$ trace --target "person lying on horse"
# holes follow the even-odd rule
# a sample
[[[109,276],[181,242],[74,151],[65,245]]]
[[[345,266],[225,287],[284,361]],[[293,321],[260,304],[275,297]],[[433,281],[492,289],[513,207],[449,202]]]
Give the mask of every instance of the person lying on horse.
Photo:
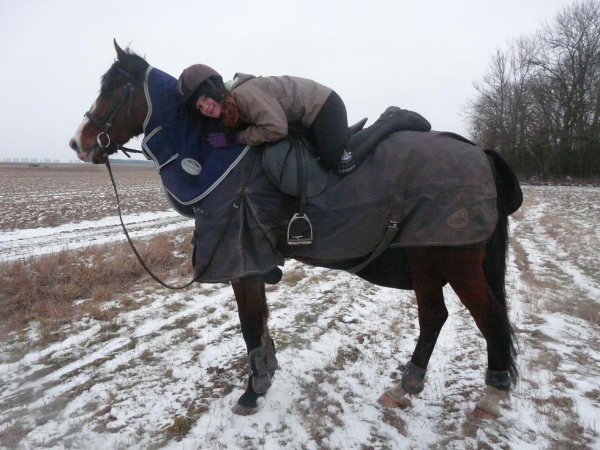
[[[291,76],[275,76],[259,77],[237,73],[230,88],[226,87],[220,74],[210,67],[202,64],[195,64],[185,69],[178,79],[178,90],[184,105],[190,110],[199,112],[205,116],[222,120],[229,133],[212,133],[209,137],[210,144],[218,148],[240,143],[254,146],[279,140],[287,136],[290,129],[298,127],[308,132],[315,142],[321,156],[329,168],[341,175],[349,174],[369,155],[380,141],[391,133],[404,130],[427,131],[431,129],[430,123],[418,113],[390,106],[376,122],[364,130],[351,136],[348,127],[347,112],[343,101],[337,93],[328,87],[309,79]]]

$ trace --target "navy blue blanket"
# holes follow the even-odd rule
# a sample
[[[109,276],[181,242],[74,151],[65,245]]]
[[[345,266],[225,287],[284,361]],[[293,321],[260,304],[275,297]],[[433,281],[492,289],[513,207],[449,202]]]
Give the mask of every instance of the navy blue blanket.
[[[145,75],[144,87],[148,108],[148,113],[143,126],[144,138],[141,145],[146,157],[154,161],[171,203],[175,202],[181,205],[192,205],[208,195],[221,182],[240,160],[248,149],[243,145],[214,149],[205,139],[210,129],[219,126],[215,122],[197,115],[185,114],[176,89],[177,81],[173,76],[149,66]],[[175,209],[182,213],[181,209],[175,204]]]

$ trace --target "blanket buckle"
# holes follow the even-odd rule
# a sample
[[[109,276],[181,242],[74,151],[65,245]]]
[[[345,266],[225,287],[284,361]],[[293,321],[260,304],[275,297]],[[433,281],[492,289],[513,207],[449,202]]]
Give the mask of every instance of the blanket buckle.
[[[313,241],[313,228],[308,216],[304,213],[295,213],[290,220],[287,230],[287,241],[288,245],[310,245]]]

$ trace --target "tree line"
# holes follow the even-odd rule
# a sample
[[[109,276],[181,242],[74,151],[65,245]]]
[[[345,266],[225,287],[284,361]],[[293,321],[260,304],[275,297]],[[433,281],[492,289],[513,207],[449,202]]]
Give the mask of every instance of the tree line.
[[[560,12],[551,23],[546,23],[533,35],[512,40],[506,49],[495,51],[483,80],[474,84],[477,94],[466,108],[471,137],[483,147],[499,150],[521,177],[562,178],[567,176],[590,179],[600,177],[600,3],[596,0],[588,0],[574,3]]]

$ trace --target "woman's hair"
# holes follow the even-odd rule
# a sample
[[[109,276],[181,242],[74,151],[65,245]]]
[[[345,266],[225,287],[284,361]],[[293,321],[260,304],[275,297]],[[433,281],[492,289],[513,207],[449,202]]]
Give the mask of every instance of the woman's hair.
[[[238,127],[240,120],[240,116],[234,94],[228,91],[226,91],[223,96],[222,105],[223,110],[222,113],[222,118],[223,122],[227,128],[234,129]]]

